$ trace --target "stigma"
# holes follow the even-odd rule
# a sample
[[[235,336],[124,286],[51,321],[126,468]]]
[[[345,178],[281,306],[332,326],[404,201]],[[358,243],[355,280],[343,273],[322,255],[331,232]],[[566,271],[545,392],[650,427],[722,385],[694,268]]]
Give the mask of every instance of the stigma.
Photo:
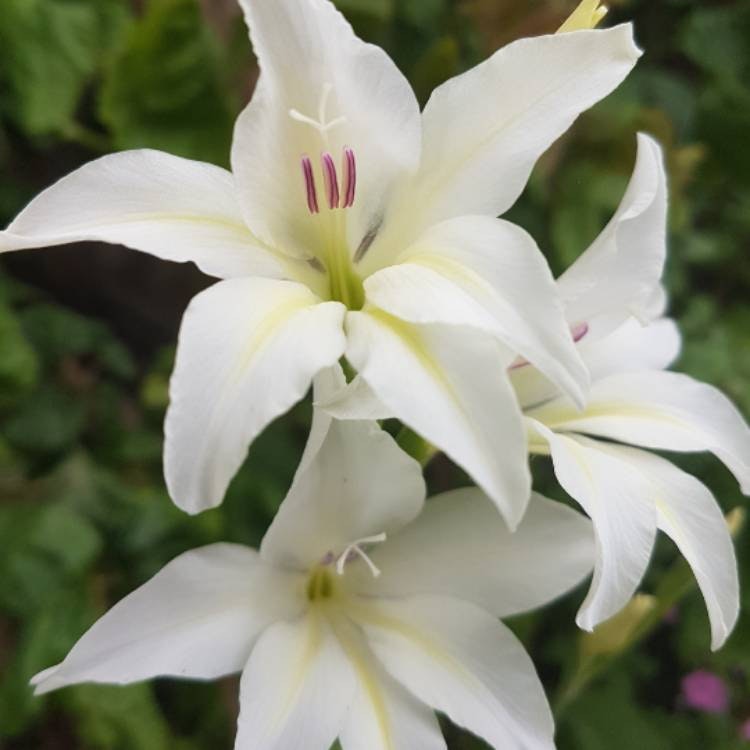
[[[386,533],[384,532],[378,534],[358,539],[351,542],[338,554],[329,551],[322,559],[319,564],[323,570],[328,566],[333,565],[337,574],[342,577],[345,572],[346,565],[360,559],[366,564],[373,578],[377,578],[381,575],[381,571],[363,549],[363,545],[370,545],[384,542],[388,539]]]
[[[355,153],[351,148],[345,146],[342,152],[341,169],[341,180],[333,157],[328,151],[322,152],[320,160],[320,170],[323,180],[324,196],[329,210],[350,208],[354,203],[356,195],[357,177],[357,169]],[[313,162],[308,155],[303,155],[301,159],[301,169],[303,178],[306,202],[310,214],[314,215],[320,213],[320,206]]]

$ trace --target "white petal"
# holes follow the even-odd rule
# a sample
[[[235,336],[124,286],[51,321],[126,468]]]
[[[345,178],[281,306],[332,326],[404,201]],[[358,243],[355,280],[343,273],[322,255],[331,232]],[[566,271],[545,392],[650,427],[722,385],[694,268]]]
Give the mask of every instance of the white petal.
[[[590,522],[585,517],[560,503],[554,502],[534,494],[518,530],[511,534],[488,499],[478,489],[466,488],[443,494],[428,501],[424,510],[416,520],[381,546],[372,550],[371,558],[382,573],[376,580],[363,574],[359,576],[361,591],[378,596],[405,596],[425,593],[450,596],[472,602],[499,617],[505,617],[539,607],[564,594],[591,573],[594,560],[594,540]]]
[[[736,477],[745,494],[750,494],[750,429],[734,405],[717,389],[679,373],[656,371],[644,371],[611,376],[595,383],[591,391],[589,404],[583,412],[578,412],[561,401],[555,401],[530,414],[556,430],[581,432],[656,449],[679,451],[712,451]]]
[[[322,150],[330,151],[338,165],[343,146],[354,149],[357,163],[356,204],[345,212],[349,227],[350,246],[354,251],[367,232],[381,221],[386,199],[394,179],[417,168],[421,141],[419,107],[409,84],[382,49],[358,40],[348,23],[328,0],[241,0],[262,71],[253,99],[237,121],[232,157],[233,170],[237,176],[248,224],[264,239],[275,242],[290,252],[305,253],[313,227],[308,212],[300,160],[305,153],[316,163]],[[290,109],[316,120],[326,88],[330,89],[325,114],[326,122],[345,117],[345,121],[329,129],[324,137],[311,125],[292,118]],[[318,197],[323,202],[322,176],[318,172]]]
[[[328,412],[314,407],[311,426],[305,448],[296,472],[298,474],[306,470],[310,463],[314,460],[324,443],[332,422],[332,417]],[[346,377],[338,362],[331,367],[321,370],[313,379],[313,406],[316,407],[316,401],[320,399],[326,400],[331,399],[338,393],[346,387]]]
[[[592,244],[558,280],[558,286],[566,308],[567,319],[573,325],[585,322],[589,325],[588,337],[592,339],[611,331],[632,315],[644,322],[648,322],[655,295],[660,291],[660,282],[666,257],[667,211],[667,188],[662,154],[658,143],[644,134],[639,134],[636,165],[626,192],[617,211],[605,229]]]
[[[632,317],[616,329],[601,338],[590,339],[586,336],[578,342],[578,351],[589,372],[592,383],[612,374],[645,370],[660,370],[670,366],[677,358],[681,349],[681,336],[673,319],[663,318],[645,326]],[[561,395],[559,389],[535,367],[524,365],[510,369],[511,381],[522,408],[528,409]]]
[[[390,411],[380,400],[366,381],[357,375],[351,382],[328,398],[316,401],[315,406],[335,418],[346,420],[379,420],[388,419],[394,416]]]
[[[218,283],[195,297],[185,315],[180,332],[176,363],[170,386],[171,403],[166,417],[165,474],[172,499],[183,509],[192,514],[220,504],[229,482],[245,458],[249,444],[266,426],[304,396],[315,373],[339,360],[345,345],[342,327],[344,307],[338,303],[322,303],[304,286],[290,282],[259,279],[233,279]]]
[[[414,323],[441,323],[476,327],[497,336],[509,349],[527,359],[582,405],[588,380],[587,372],[575,348],[549,267],[533,240],[526,232],[511,223],[489,217],[461,217],[432,227],[400,257],[398,264],[381,270],[366,280],[365,289],[368,300],[386,312]]]
[[[465,469],[498,506],[510,526],[515,529],[523,515],[530,493],[530,479],[526,455],[525,436],[517,404],[504,373],[511,356],[488,336],[462,327],[411,325],[373,309],[368,312],[350,313],[347,317],[348,342],[347,357],[389,410],[407,425]]]
[[[709,614],[712,632],[712,646],[714,650],[721,647],[736,623],[739,610],[739,589],[737,567],[733,544],[726,522],[719,506],[708,488],[699,481],[664,459],[636,449],[621,449],[636,471],[642,472],[654,485],[654,496],[659,528],[670,536],[690,565],[701,589]]]
[[[632,317],[611,333],[597,340],[587,340],[586,336],[578,343],[579,351],[591,375],[592,383],[612,374],[646,370],[663,370],[670,366],[679,356],[682,342],[680,333],[674,320],[667,318],[661,318],[645,326]]]
[[[371,422],[341,422],[334,420],[317,454],[296,477],[261,545],[261,553],[264,559],[275,564],[306,569],[317,564],[329,553],[338,556],[356,540],[384,533],[389,535],[415,518],[423,507],[425,488],[420,465],[402,451],[390,435]]]
[[[655,541],[657,526],[653,486],[649,478],[636,471],[620,452],[621,446],[612,447],[584,438],[556,434],[536,423],[533,427],[548,441],[557,479],[568,494],[581,504],[593,521],[597,546],[597,561],[590,590],[578,614],[577,623],[582,628],[588,630],[617,613],[630,599],[635,592],[647,568]]]
[[[381,600],[357,614],[373,649],[390,673],[421,701],[444,713],[455,723],[470,730],[497,748],[522,748],[526,750],[553,750],[553,721],[543,690],[530,659],[521,645],[508,629],[493,616],[466,602],[446,597],[423,596],[392,602]]]
[[[86,682],[126,684],[158,676],[189,677],[207,679],[242,670],[259,633],[276,619],[296,616],[304,603],[297,592],[300,585],[296,576],[271,569],[263,564],[255,551],[238,545],[217,544],[185,553],[168,564],[149,581],[117,604],[86,632],[61,664],[42,673],[32,680],[38,694],[72,684]]]
[[[351,666],[321,615],[313,612],[293,623],[278,623],[267,630],[257,642],[242,677],[240,692],[240,712],[235,750],[290,750],[295,747],[310,750],[329,750],[340,731],[350,704],[355,686],[355,677]]]
[[[433,711],[415,698],[388,674],[369,648],[360,629],[348,620],[338,617],[333,620],[334,631],[356,673],[357,683],[352,704],[339,737],[343,750],[445,750],[446,745]]]
[[[301,266],[263,246],[249,231],[242,217],[232,175],[219,167],[149,150],[138,150],[105,156],[82,167],[47,189],[31,202],[0,236],[0,252],[92,240],[121,244],[166,260],[181,262],[193,261],[207,274],[223,278],[247,275],[257,275],[275,278],[292,277]]]
[[[389,245],[408,242],[429,225],[451,217],[473,214],[497,216],[511,207],[523,189],[535,162],[581,113],[616,88],[633,67],[640,53],[634,44],[630,24],[609,29],[523,39],[513,42],[473,69],[435,89],[424,111],[423,155],[419,173],[403,190],[398,214],[388,218],[387,235],[370,251],[374,254],[387,251]]]

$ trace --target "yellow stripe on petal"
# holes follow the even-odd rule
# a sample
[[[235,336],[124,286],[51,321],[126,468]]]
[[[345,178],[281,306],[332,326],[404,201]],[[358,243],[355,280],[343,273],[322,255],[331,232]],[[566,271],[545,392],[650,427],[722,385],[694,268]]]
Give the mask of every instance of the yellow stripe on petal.
[[[608,12],[608,8],[600,4],[600,0],[582,0],[573,12],[563,24],[562,24],[556,33],[564,33],[581,30],[590,30],[595,28],[601,21]]]

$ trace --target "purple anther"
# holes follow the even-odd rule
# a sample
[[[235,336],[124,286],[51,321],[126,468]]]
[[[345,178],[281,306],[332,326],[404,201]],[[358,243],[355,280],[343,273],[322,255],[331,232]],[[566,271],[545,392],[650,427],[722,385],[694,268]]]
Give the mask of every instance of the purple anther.
[[[321,156],[321,161],[324,180],[328,204],[330,209],[334,209],[339,207],[340,200],[339,189],[336,167],[333,158],[330,153],[324,152]]]
[[[354,203],[356,191],[356,184],[357,176],[355,155],[353,150],[345,146],[343,154],[343,170],[344,178],[343,182],[344,188],[344,199],[343,208],[351,207]]]
[[[315,214],[319,213],[319,209],[314,175],[313,170],[312,163],[309,157],[304,155],[301,160],[302,171],[305,183],[307,203],[310,213]]]
[[[571,333],[574,343],[577,343],[586,336],[589,331],[589,326],[587,322],[582,322],[571,328]]]

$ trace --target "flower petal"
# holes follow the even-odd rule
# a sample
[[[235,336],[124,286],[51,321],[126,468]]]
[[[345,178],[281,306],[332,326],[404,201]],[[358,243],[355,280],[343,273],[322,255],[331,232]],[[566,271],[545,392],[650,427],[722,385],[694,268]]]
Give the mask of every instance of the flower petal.
[[[639,450],[629,449],[626,455],[636,469],[649,477],[655,486],[654,494],[659,528],[670,536],[690,565],[697,580],[706,603],[711,624],[713,651],[721,647],[736,623],[740,605],[737,566],[733,543],[726,522],[719,506],[709,489],[699,481],[664,459]]]
[[[496,748],[522,747],[526,750],[553,750],[553,720],[540,682],[529,657],[512,633],[493,616],[466,602],[446,597],[421,596],[397,601],[382,600],[357,612],[357,619],[363,627],[373,650],[394,677],[421,701],[444,713],[456,724],[470,730]]]
[[[386,312],[413,323],[440,323],[472,326],[493,334],[514,352],[521,354],[583,406],[588,375],[574,345],[549,267],[533,240],[526,232],[511,223],[488,217],[470,217],[466,216],[444,222],[430,229],[400,257],[398,264],[381,270],[366,280],[365,289],[368,300]]]
[[[674,320],[667,318],[661,318],[645,326],[632,317],[604,337],[597,340],[584,338],[579,343],[579,352],[591,375],[592,383],[614,374],[646,370],[662,370],[672,365],[679,355],[682,343],[681,335]]]
[[[73,684],[87,682],[126,684],[158,676],[213,678],[241,670],[248,657],[253,643],[263,629],[276,619],[296,616],[303,603],[297,594],[296,576],[271,569],[263,564],[255,551],[238,545],[217,544],[184,553],[168,564],[150,580],[117,604],[91,627],[76,644],[62,663],[42,673],[32,680],[38,694]]]
[[[590,522],[584,516],[561,504],[534,494],[521,524],[513,534],[508,531],[489,500],[477,489],[467,488],[445,493],[429,500],[418,519],[389,539],[388,543],[372,550],[370,557],[383,574],[377,578],[361,575],[359,590],[372,596],[400,597],[422,593],[449,596],[469,601],[502,618],[539,607],[569,591],[591,573],[594,559],[594,540]]]
[[[218,167],[150,150],[137,150],[109,155],[85,165],[43,192],[29,204],[0,236],[0,252],[86,241],[101,241],[120,244],[168,260],[180,262],[193,261],[207,274],[222,278],[251,275],[295,278],[296,271],[304,267],[265,247],[246,227],[239,207],[232,174]]]
[[[589,339],[587,335],[576,345],[593,383],[612,374],[644,370],[660,370],[670,366],[677,358],[681,349],[681,336],[674,320],[662,318],[645,326],[632,317],[610,333],[598,339]],[[529,366],[511,368],[510,378],[522,408],[529,409],[559,396],[560,390],[536,368]]]
[[[180,333],[176,363],[170,386],[171,401],[165,424],[165,474],[171,497],[183,509],[193,514],[220,504],[229,483],[245,457],[249,445],[266,426],[305,395],[316,372],[337,362],[346,346],[342,328],[344,307],[338,303],[322,303],[304,286],[290,282],[259,279],[233,279],[218,283],[194,298],[185,315]]]
[[[409,84],[382,49],[358,40],[349,24],[328,0],[241,0],[262,73],[252,101],[237,121],[232,159],[248,224],[262,237],[297,255],[309,252],[311,225],[299,159],[307,153],[316,163],[322,151],[330,151],[337,163],[345,145],[356,153],[357,184],[355,205],[346,212],[349,225],[349,245],[354,251],[366,234],[380,223],[392,183],[403,174],[415,170],[419,159],[421,138],[419,106]],[[324,133],[289,113],[293,111],[317,121],[321,116],[328,122],[345,118]]]
[[[378,398],[366,381],[357,375],[353,380],[338,391],[325,399],[316,400],[315,406],[335,418],[345,420],[378,420],[389,419],[394,416]]]
[[[589,404],[583,412],[578,412],[559,399],[529,414],[557,431],[574,431],[600,436],[649,448],[676,451],[711,451],[726,465],[740,483],[743,493],[750,494],[750,429],[734,405],[717,389],[679,373],[659,371],[643,371],[610,376],[595,383],[591,391]]]
[[[314,611],[293,623],[281,622],[270,627],[260,638],[251,655],[242,677],[240,691],[240,712],[235,750],[288,750],[293,747],[308,750],[329,750],[341,729],[355,688],[355,676],[351,666],[324,620]]]
[[[497,505],[509,525],[515,529],[523,515],[530,493],[530,478],[526,456],[525,437],[518,407],[504,372],[512,356],[488,336],[459,326],[411,325],[372,308],[369,312],[349,313],[347,317],[348,346],[346,355],[388,410],[464,468]]]
[[[340,617],[333,620],[334,631],[357,675],[357,681],[353,701],[339,738],[343,750],[446,750],[446,745],[434,712],[414,697],[387,673],[370,649],[360,629],[349,621]]]
[[[605,444],[583,438],[556,434],[536,422],[531,425],[549,444],[556,477],[565,491],[579,503],[592,519],[597,542],[597,560],[590,590],[578,613],[577,624],[587,631],[617,613],[630,599],[635,592],[647,568],[655,541],[657,526],[653,487],[648,477],[634,471],[617,446],[611,449]]]
[[[643,322],[648,322],[654,296],[658,291],[666,257],[667,211],[667,187],[662,152],[657,142],[645,134],[639,134],[636,164],[629,185],[617,211],[607,226],[594,242],[558,280],[558,287],[565,306],[567,319],[572,326],[584,322],[590,327],[586,337],[597,338],[614,329],[633,314]]]
[[[404,453],[390,435],[371,422],[341,422],[333,420],[318,453],[296,475],[292,486],[261,544],[261,555],[267,561],[277,565],[307,569],[317,564],[329,553],[339,556],[351,542],[385,532],[389,535],[415,518],[423,507],[425,487],[419,464]]]
[[[473,214],[497,216],[511,207],[523,189],[535,162],[554,141],[569,128],[578,115],[616,88],[633,67],[640,53],[634,44],[631,25],[622,25],[605,31],[581,31],[568,34],[521,39],[506,46],[475,68],[441,85],[433,93],[423,113],[423,157],[418,175],[403,188],[401,199],[393,203],[402,209],[388,219],[386,236],[370,252],[377,255],[400,241],[409,242],[430,225],[452,217]]]

